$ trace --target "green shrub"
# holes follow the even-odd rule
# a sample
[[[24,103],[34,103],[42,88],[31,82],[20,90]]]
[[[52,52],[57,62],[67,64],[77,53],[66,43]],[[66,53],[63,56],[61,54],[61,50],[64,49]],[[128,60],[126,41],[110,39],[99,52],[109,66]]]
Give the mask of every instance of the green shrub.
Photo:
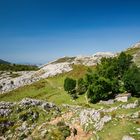
[[[123,78],[124,84],[124,88],[125,86],[126,91],[131,92],[133,96],[140,97],[140,71],[137,67],[137,66],[134,65],[129,69],[128,70],[124,75]]]
[[[78,79],[77,84],[77,91],[79,95],[80,95],[86,92],[87,88],[86,83],[83,78],[79,78],[81,79]]]
[[[64,81],[64,90],[68,92],[74,100],[75,99],[77,98],[76,89],[75,91],[76,85],[76,80],[75,80],[71,78],[69,78],[67,77]]]
[[[70,93],[75,90],[76,84],[76,80],[75,80],[71,78],[69,78],[67,77],[64,81],[64,86],[65,92],[66,90],[69,94]]]

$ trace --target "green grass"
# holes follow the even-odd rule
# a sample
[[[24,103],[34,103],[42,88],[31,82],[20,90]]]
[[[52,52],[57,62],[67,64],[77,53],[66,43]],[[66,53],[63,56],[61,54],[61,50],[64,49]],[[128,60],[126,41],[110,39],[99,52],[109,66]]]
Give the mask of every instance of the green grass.
[[[40,99],[56,103],[57,104],[63,104],[61,103],[68,104],[75,104],[86,103],[84,95],[80,96],[79,97],[76,101],[72,100],[70,96],[64,91],[63,86],[64,80],[68,75],[68,77],[77,78],[83,77],[83,76],[87,71],[88,67],[79,65],[77,66],[74,65],[73,68],[73,70],[67,73],[61,74],[56,76],[41,80],[37,82],[30,85],[25,86],[17,89],[8,93],[1,95],[0,96],[0,101],[18,101],[22,100],[22,99],[27,97],[29,98]]]
[[[100,138],[100,140],[121,140],[124,135],[129,135],[137,140],[138,140],[138,139],[140,136],[139,134],[132,135],[129,133],[136,132],[137,132],[136,129],[137,128],[139,127],[139,124],[134,123],[132,120],[124,119],[120,119],[122,120],[114,120],[105,125],[103,131],[98,132],[98,134]]]

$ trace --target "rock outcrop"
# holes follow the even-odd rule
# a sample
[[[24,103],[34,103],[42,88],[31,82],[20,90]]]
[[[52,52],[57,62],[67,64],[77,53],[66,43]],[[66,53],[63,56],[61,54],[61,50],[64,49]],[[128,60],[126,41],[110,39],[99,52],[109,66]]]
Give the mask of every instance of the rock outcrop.
[[[100,61],[102,57],[106,57],[107,58],[116,56],[117,55],[110,52],[98,52],[90,56],[84,56],[80,55],[75,57],[64,57],[57,60],[53,62],[51,62],[52,64],[56,63],[56,64],[61,62],[62,61],[66,60],[64,61],[72,64],[78,65],[80,65],[78,64],[88,66],[93,66],[100,62]]]

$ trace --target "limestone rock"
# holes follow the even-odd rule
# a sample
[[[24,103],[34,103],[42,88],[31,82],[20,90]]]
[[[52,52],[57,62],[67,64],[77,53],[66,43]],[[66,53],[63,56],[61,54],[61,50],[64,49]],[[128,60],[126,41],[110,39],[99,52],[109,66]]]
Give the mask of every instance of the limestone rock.
[[[42,104],[42,101],[41,100],[31,99],[29,98],[25,98],[21,100],[19,104],[21,105],[19,106],[29,106],[27,105],[33,106],[37,106]]]
[[[122,140],[135,140],[135,139],[129,136],[125,135],[126,136],[123,136]]]
[[[110,116],[106,116],[108,115],[104,116],[103,119],[102,117],[100,121],[95,123],[94,128],[95,126],[96,131],[101,131],[103,128],[104,124],[110,121],[111,121],[112,117]]]
[[[116,101],[127,102],[130,97],[131,97],[131,93],[126,93],[128,94],[118,94],[115,98]]]
[[[132,108],[136,108],[139,104],[138,105],[138,101],[137,99],[134,103],[126,104],[127,105],[122,105],[122,108],[128,109]]]
[[[98,103],[102,104],[106,104],[107,105],[114,104],[114,100],[111,99],[107,101],[102,101],[102,100]]]
[[[80,115],[80,119],[81,125],[83,125],[87,123],[91,120],[94,121],[98,121],[100,118],[100,114],[97,110],[91,109],[93,110],[88,110],[84,109],[86,110],[81,111]]]

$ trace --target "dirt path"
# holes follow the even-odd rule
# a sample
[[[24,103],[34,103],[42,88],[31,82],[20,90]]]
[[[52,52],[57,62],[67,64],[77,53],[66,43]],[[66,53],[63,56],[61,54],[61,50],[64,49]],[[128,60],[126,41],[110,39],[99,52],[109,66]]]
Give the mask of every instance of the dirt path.
[[[49,122],[49,124],[50,124],[54,125],[63,120],[65,121],[66,120],[70,119],[73,115],[73,113],[71,112],[67,112],[69,113],[66,113],[61,116],[56,118]]]
[[[72,124],[71,127],[72,131],[74,128],[77,130],[77,135],[74,136],[73,132],[72,134],[71,132],[71,136],[67,137],[66,140],[89,140],[87,139],[91,138],[92,134],[93,136],[92,132],[87,132],[83,131],[82,127],[77,123],[76,124]]]
[[[87,132],[83,131],[83,130],[79,123],[77,122],[78,123],[70,124],[71,132],[71,136],[67,137],[66,140],[88,140],[92,135],[92,133],[91,132]],[[68,113],[61,115],[63,116],[58,117],[48,123],[54,125],[63,120],[65,121],[69,119],[73,116],[73,113],[72,112],[68,112]],[[73,132],[72,132],[74,129],[74,127],[77,131],[77,135],[74,136]]]

